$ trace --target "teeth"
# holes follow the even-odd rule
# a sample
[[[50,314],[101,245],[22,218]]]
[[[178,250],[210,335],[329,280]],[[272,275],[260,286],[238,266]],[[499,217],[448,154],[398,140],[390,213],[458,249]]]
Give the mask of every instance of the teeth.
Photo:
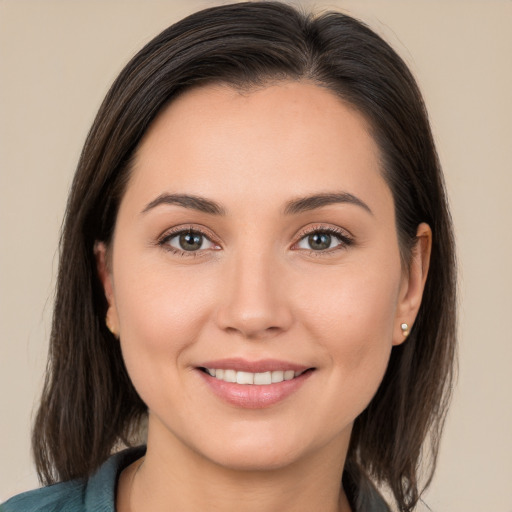
[[[236,382],[239,384],[253,384],[254,382],[254,378],[255,374],[247,372],[239,371],[237,372],[236,373]]]
[[[232,383],[236,382],[236,373],[238,373],[234,370],[231,370],[227,369],[229,370],[224,370],[224,375],[222,380],[226,381],[227,382]]]
[[[304,372],[295,372],[292,370],[279,370],[270,372],[254,373],[241,371],[237,371],[229,369],[214,369],[206,368],[207,373],[211,376],[229,383],[236,383],[245,385],[249,384],[254,385],[268,385],[274,383],[278,383],[292,379],[302,374]]]
[[[278,383],[283,381],[284,379],[284,371],[272,371],[271,374],[271,381],[274,383]]]
[[[254,381],[253,383],[257,385],[267,385],[272,383],[272,376],[271,372],[266,372],[262,373],[255,373],[254,376]]]

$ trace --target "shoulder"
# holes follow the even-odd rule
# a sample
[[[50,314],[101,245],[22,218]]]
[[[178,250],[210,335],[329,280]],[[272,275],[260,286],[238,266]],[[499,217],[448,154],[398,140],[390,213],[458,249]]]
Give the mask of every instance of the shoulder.
[[[77,512],[85,510],[84,505],[85,482],[75,481],[61,483],[23,493],[12,498],[0,506],[0,512],[60,512],[65,510],[67,512]]]
[[[142,447],[125,450],[110,457],[89,479],[77,480],[59,483],[20,494],[0,505],[0,512],[115,512],[115,490],[119,474],[127,466],[144,454],[145,449]]]

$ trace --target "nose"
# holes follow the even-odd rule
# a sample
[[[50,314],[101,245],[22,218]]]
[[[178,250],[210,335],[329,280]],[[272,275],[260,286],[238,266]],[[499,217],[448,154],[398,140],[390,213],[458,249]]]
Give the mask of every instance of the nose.
[[[289,329],[293,321],[291,309],[287,297],[284,275],[282,269],[270,255],[252,252],[239,257],[230,263],[225,274],[225,280],[222,285],[220,305],[217,311],[217,324],[223,331],[251,340],[260,340],[272,338]]]

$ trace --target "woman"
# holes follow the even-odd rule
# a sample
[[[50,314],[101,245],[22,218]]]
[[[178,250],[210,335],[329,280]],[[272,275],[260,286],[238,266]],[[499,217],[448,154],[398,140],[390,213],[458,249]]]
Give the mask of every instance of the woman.
[[[404,63],[388,45],[360,22],[336,12],[311,17],[281,3],[254,2],[217,7],[196,13],[164,31],[139,52],[123,70],[104,100],[84,147],[70,195],[64,228],[48,372],[32,441],[41,482],[56,485],[15,497],[0,507],[0,511],[79,510],[265,510],[380,511],[389,509],[374,484],[389,488],[399,510],[412,511],[419,500],[418,462],[427,439],[431,465],[422,486],[430,482],[451,384],[455,336],[455,277],[453,240],[442,177],[420,92]],[[119,451],[121,447],[136,445],[148,421],[142,447]]]

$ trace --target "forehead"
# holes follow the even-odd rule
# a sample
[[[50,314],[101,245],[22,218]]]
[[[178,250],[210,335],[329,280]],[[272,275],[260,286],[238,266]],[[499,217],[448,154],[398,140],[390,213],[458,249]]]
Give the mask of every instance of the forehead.
[[[243,92],[226,85],[208,85],[189,90],[170,103],[157,117],[145,135],[138,149],[127,194],[135,189],[146,201],[163,192],[192,193],[213,197],[220,202],[236,200],[246,205],[257,200],[282,202],[294,196],[342,189],[356,195],[382,194],[382,187],[387,188],[381,175],[378,150],[363,116],[328,89],[310,83],[298,82],[285,82]]]

